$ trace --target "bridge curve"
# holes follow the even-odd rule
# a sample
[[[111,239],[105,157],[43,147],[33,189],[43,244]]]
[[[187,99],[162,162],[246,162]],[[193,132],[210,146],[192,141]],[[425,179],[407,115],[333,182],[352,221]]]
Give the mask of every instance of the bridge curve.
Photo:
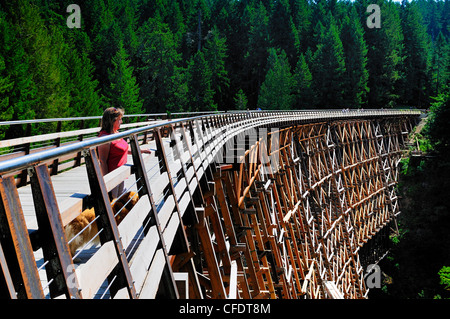
[[[399,211],[395,190],[398,162],[401,157],[404,140],[415,124],[420,112],[412,110],[371,110],[359,111],[237,112],[131,124],[128,129],[112,136],[61,143],[61,139],[72,136],[80,140],[84,130],[2,141],[0,148],[56,139],[58,145],[23,156],[8,154],[0,162],[0,228],[4,237],[0,240],[0,293],[13,298],[158,298],[365,298],[368,290],[363,278],[368,265],[374,263],[386,253],[386,239]],[[104,176],[100,172],[95,147],[119,138],[127,138],[132,148],[128,164]],[[70,245],[75,239],[67,238],[66,228],[92,207],[97,220],[76,236],[80,238],[96,224],[100,245],[83,238],[85,246],[71,254]],[[125,192],[135,191],[139,198],[123,219],[117,222],[115,200],[110,199],[109,192],[124,181]],[[153,149],[152,155],[139,153],[140,148]]]

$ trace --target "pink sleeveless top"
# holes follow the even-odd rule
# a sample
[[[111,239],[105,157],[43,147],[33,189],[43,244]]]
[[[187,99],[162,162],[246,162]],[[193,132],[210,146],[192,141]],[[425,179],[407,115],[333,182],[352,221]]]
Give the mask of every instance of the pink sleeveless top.
[[[108,173],[127,163],[128,146],[127,142],[123,139],[118,139],[110,143],[110,148],[108,157],[107,161],[108,169]],[[100,131],[99,137],[107,135],[111,135],[104,131]]]

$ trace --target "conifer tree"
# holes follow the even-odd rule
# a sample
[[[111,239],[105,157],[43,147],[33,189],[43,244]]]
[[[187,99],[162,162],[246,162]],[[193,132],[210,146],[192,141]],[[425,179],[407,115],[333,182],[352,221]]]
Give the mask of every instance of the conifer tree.
[[[317,40],[317,49],[314,54],[312,64],[313,88],[317,98],[317,105],[322,108],[333,107],[341,108],[345,106],[344,97],[345,64],[343,46],[339,36],[338,30],[335,24],[333,16],[329,12],[326,22],[329,28],[325,29],[319,21],[316,27],[317,32],[316,37],[320,36]]]
[[[11,82],[10,77],[6,75],[5,68],[6,70],[4,58],[0,54],[0,117],[1,121],[7,121],[12,119],[14,114],[14,108],[9,106],[9,99],[8,95],[12,88],[13,83]],[[0,138],[3,139],[6,131],[7,127],[0,126]]]
[[[287,110],[292,109],[293,101],[293,97],[292,93],[293,89],[293,80],[288,59],[284,50],[277,50],[274,48],[269,48],[268,67],[268,72],[259,92],[258,103],[259,108],[267,110]]]
[[[248,79],[246,65],[246,53],[249,47],[248,42],[248,19],[245,8],[248,3],[237,1],[220,0],[214,2],[211,6],[211,20],[214,26],[218,29],[220,36],[226,39],[226,49],[225,68],[229,81],[229,85],[226,91],[222,93],[220,99],[214,98],[218,101],[220,109],[229,109],[234,103],[234,95],[242,88],[248,94],[250,94],[246,84]]]
[[[240,89],[236,95],[234,99],[236,109],[239,110],[246,110],[247,108],[248,101],[246,96],[242,89]]]
[[[364,37],[364,32],[355,8],[353,6],[349,14],[344,19],[341,37],[344,50],[346,71],[345,76],[344,98],[346,107],[355,108],[361,107],[367,102],[368,82],[367,59],[367,46]]]
[[[292,18],[289,4],[289,0],[280,0],[274,2],[274,7],[271,14],[270,19],[270,35],[272,39],[272,45],[276,48],[282,49],[286,54],[291,65],[291,66],[295,65],[296,59],[296,50],[295,46],[298,42],[298,35]]]
[[[190,110],[227,109],[236,106],[236,96],[246,97],[248,107],[254,108],[262,102],[268,107],[386,107],[400,105],[427,106],[429,95],[437,96],[445,92],[450,80],[449,67],[449,0],[413,0],[400,5],[397,1],[381,0],[276,0],[229,1],[225,0],[99,0],[81,2],[82,29],[68,29],[66,24],[68,0],[2,0],[0,9],[0,53],[3,66],[0,72],[2,107],[12,113],[11,119],[21,119],[98,114],[108,103],[104,96],[117,103],[118,94],[111,87],[127,86],[130,98],[120,100],[147,106],[145,112],[158,112]],[[365,23],[369,14],[366,10],[371,2],[381,6],[381,28],[371,28]],[[280,93],[282,84],[291,71],[291,93]],[[290,69],[281,64],[282,49],[289,62]],[[280,51],[269,57],[269,47]],[[7,135],[19,136],[20,132],[7,131]],[[118,72],[121,68],[125,71],[128,81]],[[292,99],[287,103],[283,100],[286,95]],[[11,113],[4,113],[3,118],[10,118]],[[280,77],[282,68],[287,76]],[[119,43],[124,49],[119,55]]]
[[[298,42],[296,46],[297,52],[304,52],[311,45],[312,31],[312,8],[308,0],[295,0],[291,1],[291,5],[292,15],[295,27],[298,34],[297,37]]]
[[[203,50],[205,59],[211,72],[211,89],[215,92],[214,97],[215,104],[222,105],[225,100],[225,96],[229,87],[229,83],[228,72],[225,67],[225,61],[227,57],[227,50],[226,39],[219,34],[219,30],[216,27],[211,30],[208,40],[206,42]]]
[[[429,76],[429,42],[426,33],[425,27],[422,23],[422,19],[416,5],[405,2],[403,2],[401,8],[401,14],[402,28],[404,36],[404,57],[402,83],[403,93],[402,102],[408,105],[416,106],[421,108],[429,104],[428,96],[430,87]]]
[[[182,103],[179,99],[180,96],[176,94],[179,85],[178,81],[181,75],[179,74],[182,70],[178,66],[181,60],[181,56],[177,51],[177,47],[176,40],[168,25],[162,22],[161,17],[157,15],[155,18],[151,18],[140,28],[138,32],[141,45],[138,49],[136,62],[139,74],[138,79],[141,90],[141,95],[146,107],[146,112],[165,112],[168,110],[173,111],[176,105]]]
[[[258,96],[259,89],[264,80],[265,75],[267,71],[266,67],[268,56],[268,49],[271,45],[269,23],[269,16],[266,8],[260,1],[254,6],[248,5],[245,10],[246,11],[247,23],[249,29],[248,34],[248,44],[246,48],[245,58],[243,67],[245,76],[241,80],[243,88],[247,93],[250,105],[256,105]]]
[[[312,20],[316,25],[319,21],[320,22],[324,25],[324,20],[327,14],[327,0],[313,0],[312,2],[311,0],[312,10]]]
[[[56,36],[59,36],[57,29],[51,26],[47,27],[45,22],[41,17],[37,6],[24,0],[19,0],[17,6],[17,14],[15,17],[20,36],[23,40],[22,45],[29,59],[29,71],[37,88],[36,96],[38,104],[34,110],[37,118],[56,117],[60,116],[62,112],[67,109],[68,93],[65,89],[64,80],[65,76],[58,57],[58,51],[61,47],[60,42],[56,41]]]
[[[67,62],[69,77],[67,81],[67,86],[70,91],[69,116],[95,116],[101,114],[103,106],[102,104],[103,100],[102,96],[99,94],[98,81],[93,78],[94,72],[94,67],[86,52],[80,53],[74,47],[70,47],[65,58]]]
[[[448,124],[450,121],[450,90],[446,91],[435,98],[435,102],[431,104],[431,110],[430,117],[426,126],[424,132],[430,139],[433,144],[435,150],[441,153],[447,155],[443,157],[448,159],[448,155],[450,154],[450,133],[448,129]]]
[[[106,96],[111,106],[123,108],[127,114],[140,114],[143,112],[142,107],[142,101],[139,96],[139,87],[136,82],[136,78],[133,74],[133,69],[130,65],[129,57],[123,45],[122,41],[120,41],[117,51],[111,61],[112,69],[108,71],[108,78],[110,85],[109,89],[106,92]]]
[[[432,55],[431,85],[432,87],[431,91],[433,96],[437,96],[445,91],[450,80],[450,45],[446,39],[442,32],[440,32],[436,40],[433,44]]]
[[[312,85],[312,75],[303,53],[301,53],[294,73],[294,89],[295,97],[294,108],[311,108],[313,104],[314,97],[311,85]]]
[[[441,23],[441,30],[447,38],[450,38],[450,1],[448,0],[444,0],[444,2],[443,6],[441,10],[441,19],[440,17]]]
[[[189,63],[187,71],[188,103],[188,111],[198,112],[199,111],[210,111],[217,110],[217,106],[213,101],[214,92],[211,87],[212,74],[208,64],[204,57],[204,53],[202,51],[198,51],[192,58]]]
[[[122,31],[121,32],[119,23],[114,18],[114,7],[109,6],[105,3],[107,0],[92,1],[93,10],[98,14],[95,20],[94,30],[91,36],[92,46],[92,57],[95,67],[95,76],[98,81],[102,92],[106,92],[109,88],[110,84],[108,81],[108,72],[112,67],[111,62],[113,57],[116,53],[119,46],[119,42],[122,41],[124,46]]]
[[[402,64],[404,59],[403,50],[403,36],[398,9],[396,3],[383,1],[379,1],[382,17],[381,28],[366,28],[366,42],[368,46],[368,58],[369,86],[368,101],[369,107],[378,108],[394,107],[398,102],[400,88],[401,84],[399,81],[402,76]]]
[[[3,103],[6,103],[3,110],[7,113],[1,117],[7,120],[31,119],[35,117],[35,110],[38,104],[37,97],[37,89],[30,72],[29,58],[25,51],[14,27],[6,18],[6,14],[0,11],[0,50],[3,54],[4,69],[0,72],[6,78],[3,90],[4,98]],[[6,134],[6,138],[21,136],[23,132],[21,126],[11,126]],[[9,112],[13,112],[11,118]]]

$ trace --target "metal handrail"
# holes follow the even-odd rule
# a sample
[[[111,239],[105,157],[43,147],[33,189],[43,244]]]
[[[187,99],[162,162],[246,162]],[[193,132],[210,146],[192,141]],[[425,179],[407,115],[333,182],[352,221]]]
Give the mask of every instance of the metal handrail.
[[[302,109],[298,110],[279,110],[275,111],[261,110],[241,110],[219,111],[190,112],[184,112],[170,113],[171,116],[186,115],[198,114],[207,115],[211,115],[231,113],[232,114],[239,113],[272,112],[304,112],[302,113],[313,112],[321,113],[330,112],[340,112],[343,110],[337,109]],[[24,120],[4,121],[0,121],[0,126],[42,123],[65,121],[95,120],[98,120],[102,118],[102,116],[90,116],[86,117],[81,117],[59,118],[37,119]],[[168,116],[168,113],[147,113],[145,114],[125,114],[124,117],[145,117],[164,116]],[[387,112],[398,111],[412,111],[407,109],[395,109],[391,110],[369,109],[365,110],[357,109],[350,109],[350,112],[363,112],[378,111],[382,112],[389,111]],[[421,109],[413,109],[416,111],[425,112],[425,110]]]
[[[59,118],[37,119],[24,120],[4,121],[0,121],[0,126],[11,125],[31,124],[40,123],[71,121],[92,120],[98,120],[102,119],[102,116],[90,116],[86,117],[81,117]],[[202,114],[207,115],[224,113],[224,111],[206,111],[204,112],[186,112],[170,113],[171,116],[183,115]],[[126,117],[147,117],[164,116],[168,116],[168,113],[150,113],[148,114],[126,114],[122,117],[128,118]]]
[[[163,126],[170,124],[175,124],[186,120],[185,118],[168,122],[150,125],[113,134],[75,143],[44,151],[31,154],[18,158],[16,158],[0,162],[0,174],[3,174],[14,171],[19,170],[38,163],[54,159],[67,154],[79,152],[102,144],[109,143],[115,140],[128,137],[132,135],[137,134]],[[193,120],[204,117],[204,116],[189,118]]]
[[[212,115],[203,115],[192,117],[179,119],[157,124],[149,125],[113,134],[71,144],[23,156],[19,158],[14,158],[0,162],[0,175],[21,170],[33,165],[55,159],[64,155],[78,152],[123,138],[125,138],[161,127],[182,122],[192,121],[204,118],[219,116],[227,116],[227,113]],[[363,111],[351,110],[347,113],[340,110],[334,110],[334,112],[327,112],[329,116],[325,116],[324,111],[318,112],[315,110],[306,110],[304,111],[254,111],[228,112],[229,116],[234,114],[249,115],[245,119],[260,118],[268,115],[277,116],[275,115],[285,116],[286,113],[303,115],[302,118],[282,118],[287,121],[298,120],[336,119],[362,116],[366,117],[377,116],[415,115],[420,115],[422,111],[416,110],[371,110]],[[317,118],[312,115],[319,115]],[[256,114],[253,118],[252,114]]]

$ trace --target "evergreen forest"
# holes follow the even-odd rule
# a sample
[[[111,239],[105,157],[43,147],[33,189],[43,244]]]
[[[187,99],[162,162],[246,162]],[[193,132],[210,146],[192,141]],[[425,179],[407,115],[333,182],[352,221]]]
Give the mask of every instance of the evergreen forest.
[[[12,120],[100,115],[107,106],[123,107],[127,114],[206,111],[242,109],[367,108],[415,107],[427,109],[434,98],[445,92],[450,78],[450,1],[418,0],[398,2],[383,0],[338,1],[334,0],[155,0],[78,0],[79,27],[72,27],[77,18],[69,6],[74,0],[1,0],[0,6],[0,117],[2,121]],[[372,24],[374,11],[368,10],[371,3],[379,6],[378,27]]]

